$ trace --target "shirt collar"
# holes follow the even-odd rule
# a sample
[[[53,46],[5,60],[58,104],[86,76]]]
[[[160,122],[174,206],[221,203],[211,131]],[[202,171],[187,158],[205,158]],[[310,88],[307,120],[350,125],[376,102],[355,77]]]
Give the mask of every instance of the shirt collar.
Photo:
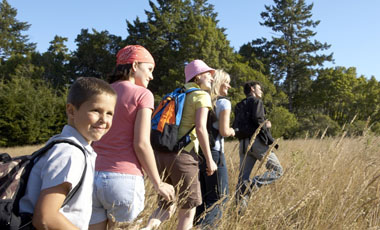
[[[95,151],[93,149],[92,147],[84,138],[75,128],[69,125],[65,125],[61,133],[60,137],[74,137],[87,151],[91,153]]]
[[[259,99],[255,97],[256,96],[250,95],[246,97],[247,99],[250,98]]]
[[[190,83],[187,83],[183,86],[187,89],[192,88],[199,88],[200,90],[200,86],[194,82],[188,82]]]

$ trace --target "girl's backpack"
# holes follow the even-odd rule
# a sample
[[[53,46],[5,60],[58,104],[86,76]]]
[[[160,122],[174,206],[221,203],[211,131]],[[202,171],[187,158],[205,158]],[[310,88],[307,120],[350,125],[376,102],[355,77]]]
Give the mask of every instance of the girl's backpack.
[[[49,142],[43,147],[30,155],[19,156],[12,158],[6,153],[0,154],[0,230],[34,229],[31,223],[32,218],[32,214],[24,214],[19,212],[19,201],[24,196],[29,176],[32,168],[39,158],[45,154],[50,148],[59,143],[67,143],[77,147],[82,151],[86,159],[85,151],[82,146],[69,139],[56,139]],[[66,205],[67,203],[79,188],[83,181],[85,174],[87,165],[85,165],[80,181],[67,196],[62,206]]]
[[[201,89],[197,88],[191,88],[187,90],[183,87],[176,89],[172,92],[164,96],[162,101],[153,113],[152,117],[151,126],[151,144],[154,150],[162,152],[177,152],[179,151],[190,143],[190,139],[189,135],[191,131],[195,128],[195,126],[190,129],[184,136],[178,139],[178,132],[180,124],[182,118],[182,114],[186,96],[187,94]]]

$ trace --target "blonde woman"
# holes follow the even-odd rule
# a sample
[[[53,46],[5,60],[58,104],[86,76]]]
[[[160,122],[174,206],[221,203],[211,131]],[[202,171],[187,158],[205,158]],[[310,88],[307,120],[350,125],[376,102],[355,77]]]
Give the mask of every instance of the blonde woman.
[[[203,202],[203,204],[197,207],[196,218],[197,223],[203,226],[216,227],[214,224],[222,215],[222,207],[223,202],[218,202],[221,198],[225,201],[229,191],[228,184],[228,174],[224,151],[224,137],[234,136],[235,132],[230,126],[231,102],[226,97],[230,88],[230,78],[229,74],[222,70],[216,70],[214,77],[214,82],[211,91],[211,95],[215,120],[212,124],[212,131],[208,131],[214,135],[215,143],[211,150],[212,157],[218,167],[217,172],[210,176],[206,172],[206,165],[203,161],[200,165],[200,178]],[[202,214],[207,210],[205,215]],[[210,211],[206,209],[212,208]],[[200,156],[203,157],[202,153]]]

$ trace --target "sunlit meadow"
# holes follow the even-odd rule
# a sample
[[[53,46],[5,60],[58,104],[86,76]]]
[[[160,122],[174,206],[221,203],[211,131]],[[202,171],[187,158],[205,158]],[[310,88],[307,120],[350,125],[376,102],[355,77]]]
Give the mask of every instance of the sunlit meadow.
[[[223,217],[219,223],[219,229],[335,229],[380,229],[380,137],[366,136],[351,138],[326,138],[322,139],[312,138],[293,140],[279,140],[280,147],[276,152],[284,168],[284,174],[282,178],[272,185],[262,187],[252,194],[248,207],[243,213],[239,214],[233,198],[234,190],[237,181],[239,164],[238,149],[238,141],[226,142],[226,158],[229,172],[230,190],[231,195],[228,199]],[[133,225],[138,228],[145,225],[150,215],[157,206],[157,197],[150,182],[146,179],[146,206],[144,211]],[[29,146],[31,147],[7,148],[0,148],[0,152],[8,152],[13,155],[17,155],[30,153],[41,146]],[[161,224],[160,229],[176,229],[176,214],[171,219]],[[130,229],[132,226],[125,223],[118,223],[116,229]],[[257,163],[252,173],[262,173],[265,164],[258,169],[261,164]]]

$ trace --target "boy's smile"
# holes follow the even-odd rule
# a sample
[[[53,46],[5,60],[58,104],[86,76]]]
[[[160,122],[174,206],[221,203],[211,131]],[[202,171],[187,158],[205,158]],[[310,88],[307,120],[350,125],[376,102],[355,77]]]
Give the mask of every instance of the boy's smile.
[[[67,104],[67,111],[69,118],[69,125],[73,126],[84,137],[86,141],[90,144],[94,141],[98,141],[103,135],[107,133],[111,126],[116,102],[116,97],[112,95],[105,93],[95,95],[81,105],[79,109],[75,108],[72,104]]]

